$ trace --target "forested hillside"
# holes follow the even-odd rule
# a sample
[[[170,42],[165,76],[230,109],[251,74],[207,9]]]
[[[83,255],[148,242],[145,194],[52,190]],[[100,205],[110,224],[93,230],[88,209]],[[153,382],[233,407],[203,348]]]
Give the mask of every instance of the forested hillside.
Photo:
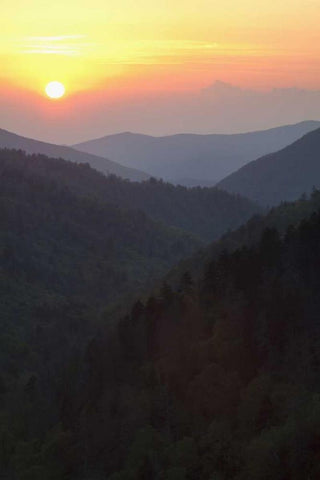
[[[225,234],[217,241],[199,250],[189,258],[184,259],[175,266],[167,275],[167,280],[174,285],[178,284],[181,274],[187,270],[197,279],[202,273],[203,267],[211,258],[216,258],[224,252],[231,252],[237,249],[246,246],[252,246],[258,242],[264,230],[268,228],[276,228],[282,235],[290,225],[296,225],[305,218],[307,218],[320,209],[320,190],[314,189],[310,196],[302,195],[299,200],[292,202],[283,202],[278,206],[271,209],[264,215],[261,214],[255,215],[251,218],[239,228]]]
[[[74,435],[72,445],[78,448],[78,456],[74,463],[75,472],[84,472],[94,468],[100,470],[100,477],[114,480],[141,479],[223,479],[252,480],[308,478],[314,480],[319,477],[320,405],[319,304],[320,214],[316,213],[296,228],[290,228],[282,238],[275,229],[266,229],[255,247],[242,248],[208,263],[199,284],[195,284],[187,272],[182,276],[179,288],[175,291],[165,284],[159,297],[150,297],[145,303],[137,302],[129,315],[120,322],[113,340],[97,338],[89,344],[86,357],[87,374],[85,386],[76,398],[66,394],[66,403],[70,402],[68,412],[82,412],[73,416],[62,414],[62,420]]]
[[[107,313],[99,317],[86,300],[85,293],[79,298],[63,298],[58,286],[59,295],[46,295],[46,304],[36,306],[24,332],[24,316],[27,294],[19,305],[19,320],[13,333],[3,328],[2,351],[0,453],[1,468],[5,479],[95,480],[214,480],[318,479],[319,475],[320,382],[319,329],[319,285],[320,233],[319,192],[314,192],[311,199],[281,206],[265,217],[253,220],[233,234],[226,235],[226,248],[217,243],[202,259],[202,274],[196,278],[187,271],[181,269],[179,282],[174,287],[164,281],[160,290],[135,302],[129,312],[118,321]],[[17,183],[30,209],[35,211],[39,192],[45,200],[43,183],[11,172],[5,197],[11,200]],[[3,250],[2,295],[6,298],[19,290],[22,274],[9,269],[12,254],[7,248]],[[64,190],[69,197],[58,196],[66,205],[74,195]],[[271,218],[280,228],[260,228],[271,224]],[[50,196],[58,188],[51,182]],[[28,222],[28,228],[34,229],[36,223]],[[70,210],[68,217],[72,218],[76,210]],[[80,199],[79,207],[89,200]],[[92,326],[98,331],[94,336]]]
[[[179,230],[155,223],[141,211],[124,209],[92,197],[75,195],[70,189],[43,175],[38,175],[18,162],[22,159],[28,163],[28,158],[21,152],[2,151],[0,161],[1,229],[1,255],[3,272],[22,282],[65,296],[86,297],[94,302],[103,300],[105,304],[162,273],[179,257],[191,252],[199,245],[198,241]]]
[[[1,309],[0,356],[0,472],[6,472],[9,478],[27,478],[19,470],[19,459],[14,460],[14,468],[6,462],[13,449],[17,455],[23,454],[24,441],[31,438],[40,439],[56,422],[60,406],[57,387],[67,373],[69,363],[79,356],[88,340],[101,322],[101,311],[130,298],[144,286],[149,285],[180,258],[193,252],[201,243],[186,232],[153,221],[141,211],[118,207],[93,196],[77,195],[58,181],[24,167],[30,157],[18,151],[2,151],[0,159],[0,302]],[[30,478],[37,478],[35,471]]]
[[[216,239],[228,230],[238,227],[252,215],[262,210],[256,204],[242,197],[229,194],[213,188],[197,188],[187,189],[186,187],[176,186],[152,179],[144,182],[130,182],[114,176],[107,177],[86,165],[79,165],[59,159],[54,159],[39,155],[26,155],[22,152],[0,151],[0,164],[4,167],[14,166],[29,176],[36,175],[47,180],[51,179],[68,188],[75,194],[88,197],[93,197],[103,202],[127,209],[136,209],[146,213],[150,217],[165,224],[182,229],[207,243]]]

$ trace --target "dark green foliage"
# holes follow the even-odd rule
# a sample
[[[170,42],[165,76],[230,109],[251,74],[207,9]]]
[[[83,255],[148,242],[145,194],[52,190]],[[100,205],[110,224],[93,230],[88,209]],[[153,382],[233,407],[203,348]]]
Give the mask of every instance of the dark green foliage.
[[[136,282],[146,282],[149,277],[140,274],[146,267],[157,273],[168,264],[165,253],[177,239],[191,249],[184,234],[152,223],[144,214],[113,207],[99,199],[84,198],[50,180],[29,175],[22,169],[2,169],[1,236],[0,471],[4,480],[292,480],[318,479],[320,474],[320,325],[319,321],[320,251],[320,225],[319,192],[292,205],[283,205],[264,217],[256,218],[199,256],[197,270],[202,274],[194,275],[194,258],[187,269],[179,269],[175,286],[166,279],[150,297],[142,295],[119,321],[109,313],[101,314],[100,308],[126,288],[135,291]],[[105,236],[111,228],[113,235],[107,249],[113,251],[107,262],[114,262],[116,273],[122,265],[126,273],[117,286],[104,275]],[[156,251],[148,251],[149,240],[156,238]]]
[[[278,206],[273,208],[265,215],[255,215],[246,223],[239,228],[222,236],[220,240],[200,250],[194,255],[178,264],[167,276],[167,281],[178,286],[180,281],[181,276],[185,271],[189,271],[194,277],[198,278],[202,275],[203,267],[206,263],[210,262],[212,258],[217,258],[225,252],[231,252],[237,249],[247,246],[252,246],[259,242],[262,234],[267,229],[277,229],[281,235],[312,214],[320,209],[320,190],[313,189],[309,197],[302,195],[300,199],[295,202],[283,202]]]
[[[219,479],[250,480],[318,478],[320,451],[320,345],[319,306],[318,291],[320,283],[320,212],[280,236],[275,229],[266,229],[256,245],[225,253],[208,263],[200,282],[194,282],[189,273],[184,274],[176,292],[165,282],[158,297],[150,297],[146,303],[138,301],[134,304],[131,313],[122,319],[113,334],[109,332],[88,347],[86,378],[78,396],[71,398],[72,411],[79,412],[68,425],[73,437],[73,444],[80,447],[75,476],[99,468],[100,478],[139,480],[143,478],[159,480],[165,479],[206,480]]]
[[[65,186],[76,194],[97,199],[119,208],[140,210],[155,220],[183,230],[198,237],[204,242],[213,241],[228,230],[238,227],[252,215],[260,211],[259,207],[245,198],[228,194],[214,188],[194,188],[190,189],[180,186],[176,186],[153,179],[142,182],[130,182],[114,176],[106,177],[84,164],[79,165],[59,159],[52,159],[39,155],[26,156],[21,152],[0,151],[0,171],[10,168],[16,169],[27,177],[35,176],[56,182]]]
[[[29,166],[30,158],[19,152],[3,151],[0,161],[1,204],[1,227],[0,248],[1,262],[3,275],[13,276],[29,285],[36,282],[43,290],[52,291],[60,295],[77,296],[103,300],[105,304],[126,292],[134,286],[142,285],[156,273],[161,273],[178,258],[190,252],[198,245],[197,241],[179,231],[155,223],[140,211],[123,209],[97,199],[74,195],[67,187],[61,187],[54,181],[43,174],[36,176]],[[57,163],[62,171],[66,162],[52,160]],[[43,159],[35,157],[34,161],[41,163]],[[82,167],[72,166],[75,170]]]
[[[108,203],[101,198],[80,194],[46,174],[45,157],[28,157],[23,152],[7,151],[0,152],[0,374],[0,431],[6,445],[1,455],[9,476],[14,463],[17,478],[44,478],[42,472],[28,466],[40,463],[39,446],[50,429],[57,422],[59,410],[63,419],[70,418],[72,413],[70,398],[77,394],[78,370],[88,338],[96,331],[101,310],[133,295],[149,281],[149,285],[180,257],[192,252],[200,242],[180,230],[154,222],[141,211],[122,208]],[[58,165],[59,174],[68,177],[68,163],[61,160],[52,160],[51,166]],[[90,168],[71,165],[74,171],[86,172]],[[56,442],[64,441],[65,430]],[[59,466],[57,476],[51,478],[62,478]]]

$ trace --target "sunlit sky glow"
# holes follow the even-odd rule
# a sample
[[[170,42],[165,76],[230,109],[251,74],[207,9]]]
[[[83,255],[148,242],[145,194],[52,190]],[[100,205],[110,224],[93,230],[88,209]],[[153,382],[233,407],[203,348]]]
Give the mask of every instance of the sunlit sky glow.
[[[278,2],[247,0],[225,0],[219,3],[211,0],[159,0],[155,3],[148,0],[56,0],[52,2],[45,0],[2,0],[0,22],[0,56],[1,62],[0,83],[3,94],[11,94],[14,90],[28,102],[28,98],[44,97],[44,86],[55,78],[65,85],[67,94],[62,101],[66,102],[73,96],[82,102],[80,94],[101,97],[102,92],[119,100],[156,93],[194,91],[203,88],[218,79],[247,88],[263,89],[294,86],[309,89],[318,89],[320,85],[320,31],[319,27],[320,5],[319,0],[282,0]]]

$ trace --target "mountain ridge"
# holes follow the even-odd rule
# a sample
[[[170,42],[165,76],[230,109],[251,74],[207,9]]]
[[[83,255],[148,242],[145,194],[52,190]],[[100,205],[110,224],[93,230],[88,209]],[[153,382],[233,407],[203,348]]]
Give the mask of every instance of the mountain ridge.
[[[38,153],[41,154],[48,155],[49,157],[60,158],[78,163],[89,163],[93,169],[94,168],[106,175],[113,174],[132,180],[143,180],[149,178],[150,175],[120,164],[111,160],[83,152],[80,152],[68,146],[53,144],[22,136],[4,129],[0,129],[0,148],[4,148],[22,150],[30,154]]]
[[[72,162],[61,159],[54,159],[41,155],[17,155],[16,151],[6,151],[0,150],[0,158],[7,157],[6,161],[9,167],[14,168],[9,159],[15,154],[17,166],[25,172],[58,182],[68,188],[74,193],[95,198],[112,205],[130,210],[139,210],[143,212],[149,217],[168,226],[175,227],[199,238],[202,242],[207,243],[217,238],[227,230],[235,228],[252,215],[261,211],[260,207],[252,202],[239,196],[234,196],[214,188],[205,188],[195,187],[190,189],[180,186],[176,186],[154,179],[140,182],[128,181],[112,175],[108,177],[86,165],[77,165]]]
[[[226,176],[251,161],[263,155],[280,149],[288,145],[308,132],[320,126],[320,122],[314,121],[305,121],[296,124],[277,127],[266,130],[234,134],[199,134],[187,133],[156,137],[137,133],[125,132],[106,136],[73,145],[76,149],[102,156],[106,156],[125,165],[141,169],[153,176],[159,177],[174,183],[185,178],[208,182],[218,182]]]
[[[244,190],[248,197],[262,205],[274,205],[283,201],[292,201],[297,199],[301,195],[310,193],[313,187],[320,187],[320,128],[308,133],[290,145],[276,152],[261,157],[249,163],[237,171],[228,176],[218,183],[217,187],[233,193],[243,194]]]

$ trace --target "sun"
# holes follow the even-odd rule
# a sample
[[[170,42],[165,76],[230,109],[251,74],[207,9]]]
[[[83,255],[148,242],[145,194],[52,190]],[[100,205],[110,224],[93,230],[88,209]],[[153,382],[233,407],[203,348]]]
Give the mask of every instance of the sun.
[[[64,85],[60,82],[56,81],[51,81],[53,82],[48,83],[45,88],[45,91],[48,97],[52,99],[58,99],[62,97],[65,93],[65,89]]]

